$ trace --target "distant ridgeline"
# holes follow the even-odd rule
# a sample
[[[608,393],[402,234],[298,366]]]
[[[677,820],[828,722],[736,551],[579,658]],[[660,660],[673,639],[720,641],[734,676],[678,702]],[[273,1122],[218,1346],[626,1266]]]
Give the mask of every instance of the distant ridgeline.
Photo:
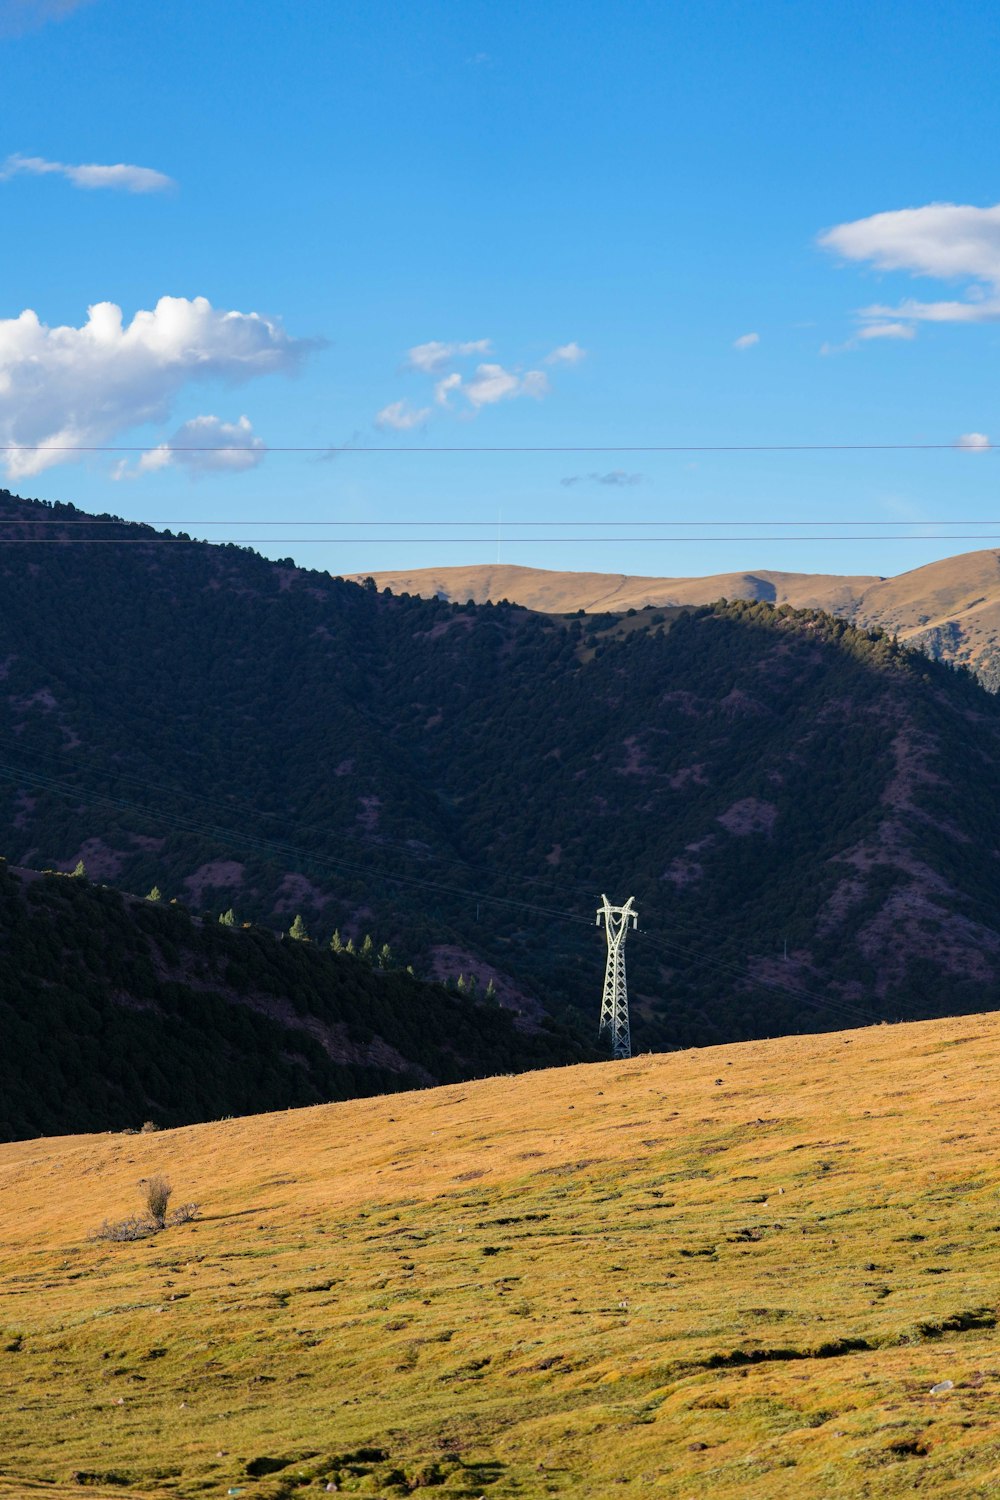
[[[517,1028],[510,1012],[419,981],[402,970],[378,970],[362,959],[307,940],[280,939],[267,930],[196,920],[181,906],[130,897],[71,876],[13,869],[0,860],[0,1139],[178,1124],[413,1088],[585,1058],[584,1050],[550,1024],[528,1032]]]
[[[502,1001],[537,1017],[549,1013],[589,1042],[595,1032],[604,956],[592,913],[603,890],[616,902],[634,895],[644,920],[628,951],[634,1046],[641,1050],[991,1007],[1000,1000],[1000,703],[970,676],[819,612],[745,602],[589,616],[547,616],[505,604],[468,606],[391,594],[266,559],[243,547],[192,542],[129,523],[97,525],[80,511],[0,496],[0,538],[47,538],[1,547],[0,844],[17,864],[71,869],[82,857],[91,876],[141,892],[155,885],[193,908],[286,926],[298,910],[309,925],[355,937],[373,929],[424,976],[490,976]]]

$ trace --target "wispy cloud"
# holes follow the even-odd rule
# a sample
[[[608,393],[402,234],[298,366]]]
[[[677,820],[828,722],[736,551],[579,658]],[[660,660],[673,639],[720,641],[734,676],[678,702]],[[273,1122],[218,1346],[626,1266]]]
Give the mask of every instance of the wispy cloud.
[[[450,407],[450,397],[452,392],[456,392],[462,387],[462,376],[457,372],[453,372],[436,381],[434,389],[434,398],[437,404],[446,407]]]
[[[190,385],[215,380],[235,385],[274,373],[292,373],[322,341],[292,338],[277,322],[260,315],[214,308],[206,298],[161,297],[153,309],[140,311],[125,325],[121,308],[110,302],[94,304],[81,327],[49,327],[29,308],[13,319],[0,320],[0,444],[14,448],[3,456],[9,477],[33,475],[54,465],[78,460],[80,448],[105,446],[132,427],[166,420],[177,393]]]
[[[177,186],[174,180],[165,174],[150,168],[127,164],[67,164],[42,158],[14,154],[7,158],[0,169],[0,182],[18,175],[58,175],[71,182],[75,187],[86,190],[111,189],[137,194],[146,194],[166,191]]]
[[[874,321],[859,329],[858,337],[863,340],[884,339],[909,340],[915,338],[915,329],[912,324],[896,321]]]
[[[621,470],[613,470],[604,472],[592,472],[585,474],[566,476],[560,481],[563,486],[569,487],[585,483],[597,484],[615,487],[630,487],[642,483],[644,476],[640,473],[632,473]]]
[[[468,342],[451,342],[431,341],[411,348],[407,353],[405,367],[427,374],[434,374],[457,358],[488,354],[492,352],[491,340],[482,339]]]
[[[756,332],[749,332],[740,336],[733,340],[732,347],[736,350],[743,351],[751,348],[760,342],[760,335]]]
[[[382,430],[406,431],[424,424],[436,410],[439,415],[450,413],[459,419],[470,419],[485,408],[520,398],[542,400],[550,391],[550,378],[544,369],[505,365],[497,360],[477,358],[494,350],[490,339],[460,341],[430,341],[411,347],[406,353],[403,369],[430,378],[433,405],[418,405],[405,398],[393,402],[382,408],[375,417],[375,425]],[[550,366],[578,364],[586,352],[575,342],[552,350],[544,362]]]
[[[866,263],[879,271],[899,271],[940,281],[964,280],[967,284],[964,297],[929,301],[908,298],[895,305],[878,304],[858,309],[859,338],[913,338],[919,323],[984,323],[1000,320],[1000,204],[986,208],[948,203],[935,203],[926,206],[885,212],[835,226],[819,236],[819,245],[848,261]]]
[[[955,447],[968,451],[981,453],[990,451],[992,447],[991,441],[985,433],[971,432],[961,435],[956,441]]]
[[[234,423],[226,422],[213,415],[200,415],[184,423],[168,441],[143,454],[133,466],[123,459],[112,472],[112,478],[116,480],[136,478],[172,467],[184,467],[193,477],[204,474],[241,472],[254,467],[263,460],[266,450],[263,440],[254,433],[250,420],[244,414]]]
[[[382,430],[408,431],[422,425],[431,414],[430,408],[415,409],[405,400],[399,400],[384,407],[377,415],[375,420],[376,426]]]
[[[567,364],[573,365],[582,362],[587,356],[587,351],[574,341],[552,350],[545,358],[543,362],[548,365]]]
[[[48,22],[60,20],[89,4],[93,0],[0,0],[0,36],[20,35],[44,25]]]

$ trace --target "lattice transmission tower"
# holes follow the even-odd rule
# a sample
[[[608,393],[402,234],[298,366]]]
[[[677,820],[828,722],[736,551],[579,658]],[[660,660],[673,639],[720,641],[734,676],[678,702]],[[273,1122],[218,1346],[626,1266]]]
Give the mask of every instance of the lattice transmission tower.
[[[609,1035],[612,1055],[615,1059],[631,1057],[631,1047],[624,949],[629,923],[636,930],[638,914],[634,907],[634,897],[630,897],[623,906],[610,906],[607,896],[602,894],[602,906],[597,909],[596,923],[600,927],[603,917],[606,933],[608,951],[599,1032],[599,1043]]]

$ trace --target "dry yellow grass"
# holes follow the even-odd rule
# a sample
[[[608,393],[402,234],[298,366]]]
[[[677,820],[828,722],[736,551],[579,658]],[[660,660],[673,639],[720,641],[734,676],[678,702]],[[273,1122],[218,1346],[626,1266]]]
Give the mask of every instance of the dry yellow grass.
[[[158,1133],[45,1140],[0,1147],[0,1497],[82,1494],[72,1475],[93,1476],[95,1496],[278,1496],[327,1490],[397,1497],[424,1486],[443,1495],[736,1497],[989,1496],[1000,1494],[1000,1340],[996,1331],[1000,1172],[994,1104],[1000,1079],[1000,1021],[991,1015],[648,1057]],[[88,1230],[137,1206],[139,1179],[164,1171],[180,1197],[200,1200],[202,1219],[136,1244],[88,1243]],[[268,1475],[247,1475],[256,1458],[289,1465]]]

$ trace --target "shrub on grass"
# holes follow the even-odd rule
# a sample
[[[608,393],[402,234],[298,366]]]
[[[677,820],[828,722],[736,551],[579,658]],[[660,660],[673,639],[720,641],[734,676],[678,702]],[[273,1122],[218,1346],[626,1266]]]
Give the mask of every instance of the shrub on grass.
[[[144,1199],[149,1216],[157,1229],[165,1228],[168,1207],[172,1189],[166,1178],[160,1174],[155,1174],[146,1181]]]

